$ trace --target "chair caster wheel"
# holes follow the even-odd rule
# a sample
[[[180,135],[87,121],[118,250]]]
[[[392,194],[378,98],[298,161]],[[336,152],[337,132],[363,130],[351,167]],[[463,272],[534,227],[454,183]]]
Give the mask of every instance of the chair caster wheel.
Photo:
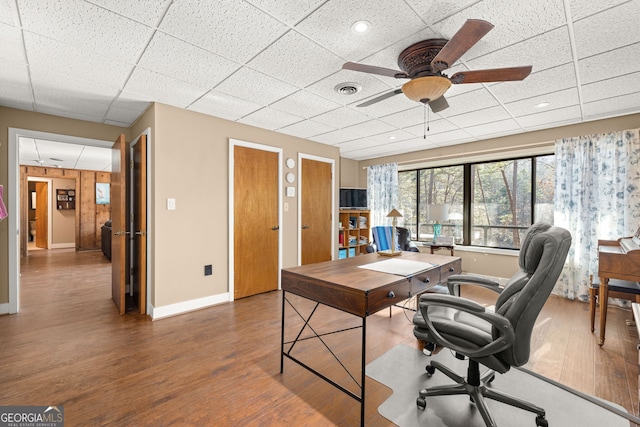
[[[426,371],[429,376],[430,374],[430,376],[434,374],[436,370],[436,368],[430,364],[428,364],[425,368]]]
[[[422,398],[423,397],[418,397],[416,403],[419,410],[424,411],[426,408],[426,399]]]
[[[545,416],[537,416],[536,419],[536,426],[539,427],[548,427],[548,421],[543,417]]]

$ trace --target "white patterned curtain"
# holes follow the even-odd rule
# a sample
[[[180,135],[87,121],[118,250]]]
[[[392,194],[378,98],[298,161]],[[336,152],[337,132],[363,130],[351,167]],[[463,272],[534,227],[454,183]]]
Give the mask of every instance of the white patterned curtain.
[[[588,300],[589,274],[598,275],[598,239],[615,239],[633,235],[640,225],[640,143],[637,130],[633,130],[564,139],[555,141],[556,175],[554,224],[569,230],[572,236],[572,244],[565,266],[553,293],[571,299]]]
[[[367,190],[371,221],[371,226],[391,225],[391,219],[387,218],[387,215],[390,211],[398,206],[398,193],[399,189],[398,180],[398,171],[396,162],[387,164],[369,166],[367,174]]]

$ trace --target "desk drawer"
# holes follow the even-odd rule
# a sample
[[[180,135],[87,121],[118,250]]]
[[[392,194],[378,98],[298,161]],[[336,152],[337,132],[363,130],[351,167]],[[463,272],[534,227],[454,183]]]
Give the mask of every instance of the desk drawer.
[[[462,272],[461,267],[461,259],[459,258],[448,266],[442,266],[441,269],[440,279],[441,283],[446,285],[447,278],[452,275],[456,274],[460,274]]]
[[[413,294],[420,294],[435,286],[439,284],[441,280],[441,268],[434,268],[425,272],[418,274],[411,279],[412,291]]]
[[[380,310],[410,298],[410,285],[409,280],[403,280],[400,282],[376,289],[368,293],[367,316]]]

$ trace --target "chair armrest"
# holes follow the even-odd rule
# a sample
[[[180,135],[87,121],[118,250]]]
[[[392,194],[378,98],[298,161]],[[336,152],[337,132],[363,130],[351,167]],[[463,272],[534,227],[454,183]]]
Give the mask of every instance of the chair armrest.
[[[471,284],[481,286],[491,290],[497,293],[501,293],[503,289],[500,286],[498,282],[494,280],[485,277],[473,275],[465,275],[460,274],[449,276],[447,280],[447,286],[451,295],[459,295],[459,284]]]
[[[419,248],[417,246],[414,242],[409,242],[409,243],[406,250],[408,251],[415,252],[419,252]]]
[[[504,350],[512,344],[515,338],[515,332],[511,323],[508,319],[501,315],[485,309],[485,307],[471,300],[453,295],[433,294],[425,294],[421,297],[420,304],[420,310],[430,334],[435,337],[435,341],[441,345],[472,358],[476,358],[488,356]],[[441,335],[434,327],[428,315],[428,308],[437,306],[454,309],[468,313],[489,323],[499,331],[499,336],[495,339],[486,345],[478,348],[463,347],[450,341]]]

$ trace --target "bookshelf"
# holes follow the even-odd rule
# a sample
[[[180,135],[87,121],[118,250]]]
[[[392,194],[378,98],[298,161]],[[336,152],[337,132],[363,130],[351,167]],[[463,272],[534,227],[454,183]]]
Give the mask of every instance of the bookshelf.
[[[338,251],[339,259],[351,257],[366,253],[366,248],[369,244],[370,238],[370,210],[346,209],[341,209],[339,213],[339,219],[340,223],[338,243]]]

